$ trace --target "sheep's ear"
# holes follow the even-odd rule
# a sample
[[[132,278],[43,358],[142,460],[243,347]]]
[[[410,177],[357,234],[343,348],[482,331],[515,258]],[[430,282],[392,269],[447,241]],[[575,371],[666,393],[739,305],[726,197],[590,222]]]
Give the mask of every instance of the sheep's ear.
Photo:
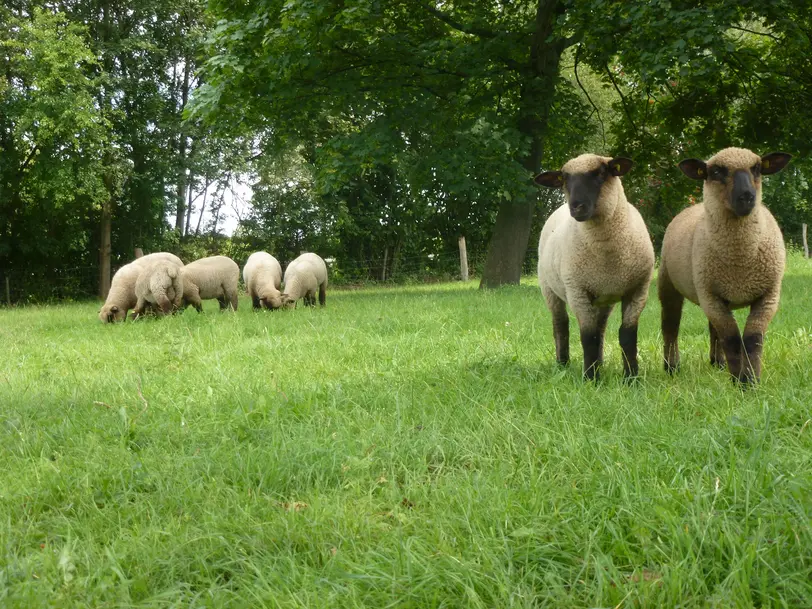
[[[624,176],[633,166],[633,162],[631,159],[624,157],[616,157],[608,162],[608,166],[610,174],[616,177]]]
[[[679,167],[683,173],[691,179],[700,180],[705,180],[707,176],[707,167],[705,162],[699,159],[691,158],[680,161]]]
[[[782,170],[788,163],[792,157],[789,153],[774,152],[761,157],[761,174],[768,175],[776,173]]]
[[[110,310],[111,313],[116,313],[119,311],[119,307],[114,305],[114,306],[111,307]]]
[[[562,187],[564,183],[562,171],[548,171],[540,174],[535,177],[534,180],[536,184],[552,188],[558,188]]]

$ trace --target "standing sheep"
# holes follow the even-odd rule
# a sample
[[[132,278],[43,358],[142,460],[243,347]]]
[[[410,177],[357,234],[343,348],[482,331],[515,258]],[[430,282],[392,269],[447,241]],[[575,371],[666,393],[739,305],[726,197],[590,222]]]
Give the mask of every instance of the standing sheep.
[[[134,261],[125,265],[118,270],[111,281],[111,286],[104,304],[99,312],[99,318],[103,323],[107,323],[125,320],[129,309],[133,308],[137,302],[137,298],[135,294],[135,285],[143,266],[157,260],[164,260],[182,267],[183,263],[178,257],[173,254],[165,252],[159,252],[140,257]]]
[[[201,299],[218,299],[221,311],[230,305],[235,312],[238,307],[239,266],[227,256],[213,256],[197,260],[183,267],[184,292],[183,297],[183,306],[193,305],[198,311],[202,311]]]
[[[622,302],[622,323],[618,334],[623,356],[624,376],[629,379],[638,375],[637,343],[638,321],[647,300],[654,262],[653,246],[644,222],[638,211],[627,202],[620,178],[630,170],[633,161],[623,157],[611,158],[585,154],[567,162],[560,171],[547,171],[536,177],[536,183],[553,188],[563,187],[568,203],[558,208],[545,223],[540,237],[538,271],[540,287],[552,315],[557,361],[564,366],[569,362],[569,319],[566,306],[570,306],[578,321],[584,357],[584,376],[590,380],[598,377],[603,358],[603,344],[607,321],[615,303]]]
[[[269,309],[277,309],[281,307],[282,303],[280,290],[282,281],[282,269],[276,258],[264,251],[254,253],[249,257],[243,270],[243,277],[247,293],[251,297],[253,308],[258,309],[264,306]]]
[[[282,296],[282,301],[285,306],[294,306],[299,299],[303,298],[306,305],[315,306],[315,298],[317,290],[320,305],[324,306],[326,302],[327,268],[323,259],[314,253],[304,253],[290,263],[285,270],[284,281],[284,292]]]
[[[746,148],[726,148],[705,162],[697,159],[684,159],[678,166],[690,178],[703,181],[703,203],[685,209],[672,220],[665,232],[658,285],[659,296],[662,306],[662,332],[664,340],[664,367],[670,373],[676,372],[679,364],[678,336],[684,298],[700,306],[709,320],[711,364],[723,368],[726,362],[733,379],[745,383],[757,382],[760,378],[764,334],[779,305],[779,297],[785,262],[785,250],[782,234],[772,214],[762,204],[761,176],[776,173],[786,166],[792,156],[785,153],[773,153],[761,157]],[[742,337],[731,310],[750,306],[750,311]]]
[[[144,313],[148,305],[157,305],[163,314],[167,314],[180,307],[183,296],[183,268],[170,261],[159,259],[143,264],[135,286],[137,301],[132,315],[134,320]]]

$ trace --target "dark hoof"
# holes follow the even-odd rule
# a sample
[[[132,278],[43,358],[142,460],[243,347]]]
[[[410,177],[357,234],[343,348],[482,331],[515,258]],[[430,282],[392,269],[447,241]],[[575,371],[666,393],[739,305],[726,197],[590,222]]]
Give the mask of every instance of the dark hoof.
[[[723,360],[719,360],[711,359],[710,361],[710,365],[715,368],[720,370],[724,370],[726,367],[726,362]]]
[[[557,365],[563,368],[568,367],[569,363],[569,359],[563,360],[559,360],[557,359],[556,361]]]
[[[664,362],[664,370],[670,375],[676,374],[679,370],[679,363],[672,364],[666,360]]]

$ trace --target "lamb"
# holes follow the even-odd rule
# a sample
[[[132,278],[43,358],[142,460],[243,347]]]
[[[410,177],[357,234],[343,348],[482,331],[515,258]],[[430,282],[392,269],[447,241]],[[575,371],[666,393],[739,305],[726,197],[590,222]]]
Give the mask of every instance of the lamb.
[[[125,320],[129,309],[133,308],[136,304],[135,285],[143,266],[148,264],[155,260],[164,260],[183,267],[182,260],[173,254],[165,252],[158,252],[141,257],[119,269],[113,277],[107,298],[99,313],[99,318],[103,323],[107,323]]]
[[[198,311],[202,311],[201,299],[218,299],[221,311],[229,306],[236,311],[238,307],[238,297],[239,267],[233,260],[225,256],[213,256],[197,260],[183,267],[183,306],[193,305]]]
[[[264,251],[254,253],[249,257],[243,270],[243,277],[247,293],[251,297],[253,308],[258,309],[263,307],[274,310],[282,306],[281,294],[282,268],[276,258]]]
[[[603,359],[604,336],[609,315],[617,302],[622,302],[622,322],[619,332],[619,341],[623,354],[624,378],[629,379],[637,377],[639,370],[637,351],[638,320],[646,304],[654,263],[654,250],[645,224],[639,212],[627,201],[620,178],[632,168],[632,160],[621,157],[612,158],[585,154],[568,161],[560,171],[546,171],[535,178],[536,183],[553,188],[563,187],[568,202],[557,209],[545,223],[539,240],[539,284],[552,317],[557,362],[565,366],[569,361],[569,321],[567,305],[573,310],[578,321],[584,357],[584,377],[597,380]]]
[[[294,260],[286,267],[284,278],[284,291],[282,295],[282,301],[285,306],[294,306],[299,299],[303,298],[306,305],[315,306],[315,295],[318,290],[319,304],[323,307],[326,303],[327,269],[324,259],[313,253],[304,253]]]
[[[787,165],[792,155],[776,152],[760,157],[750,150],[730,147],[722,150],[706,162],[692,158],[681,161],[679,168],[690,178],[704,181],[702,203],[684,210],[671,221],[664,236],[658,287],[662,310],[661,324],[664,341],[664,368],[673,374],[679,367],[678,335],[684,298],[700,306],[709,320],[711,365],[724,368],[726,362],[732,380],[751,385],[760,380],[764,334],[779,305],[779,297],[785,264],[785,249],[782,234],[773,216],[762,203],[761,176],[777,173]],[[732,309],[751,307],[742,337],[732,311]]]
[[[182,268],[171,261],[163,259],[157,259],[142,265],[139,276],[135,283],[135,292],[137,299],[133,312],[133,320],[143,314],[149,305],[157,305],[163,314],[167,314],[179,308],[183,297],[184,276]]]

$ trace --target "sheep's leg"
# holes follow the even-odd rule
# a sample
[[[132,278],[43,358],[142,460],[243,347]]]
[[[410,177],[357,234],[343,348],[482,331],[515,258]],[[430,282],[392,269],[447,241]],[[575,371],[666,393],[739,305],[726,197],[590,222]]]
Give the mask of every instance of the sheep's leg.
[[[319,287],[319,303],[321,307],[325,306],[326,302],[326,284],[321,284]]]
[[[588,380],[599,380],[600,370],[603,360],[603,351],[605,330],[612,307],[605,307],[597,308],[590,306],[586,308],[576,307],[576,314],[579,325],[581,342],[584,355],[584,377]]]
[[[147,304],[148,304],[146,300],[142,298],[138,298],[135,306],[132,313],[132,321],[144,314]],[[125,320],[126,318],[126,311],[125,313]]]
[[[725,364],[724,354],[718,333],[711,322],[708,323],[709,328],[710,344],[710,362],[712,366],[724,370]]]
[[[217,297],[218,305],[219,303],[219,308],[221,311],[229,307],[229,303],[226,299],[225,295],[222,295]]]
[[[249,294],[252,300],[252,305],[254,310],[260,309],[262,308],[262,304],[260,299],[258,295],[254,292],[249,292]]]
[[[556,353],[556,360],[559,365],[564,366],[568,365],[570,357],[569,342],[569,318],[566,307],[566,303],[556,295],[553,291],[548,288],[543,288],[543,294],[548,307],[551,312]]]
[[[227,300],[233,311],[237,311],[239,301],[238,292],[235,290],[227,290],[225,293],[225,297]]]
[[[700,293],[700,304],[709,321],[716,330],[720,342],[721,342],[728,368],[733,380],[746,381],[742,364],[743,345],[741,336],[733,314],[725,302],[720,299]]]
[[[304,301],[306,306],[313,307],[315,306],[315,297],[313,292],[307,292],[304,297]]]
[[[764,338],[768,326],[777,311],[779,302],[779,289],[767,294],[753,303],[743,332],[743,344],[745,355],[744,367],[742,374],[744,382],[759,382],[761,374],[761,362]]]
[[[681,318],[684,301],[684,296],[678,292],[668,276],[664,265],[662,263],[658,281],[658,294],[661,305],[661,326],[664,343],[664,369],[671,375],[679,369],[680,358],[678,340]]]
[[[637,377],[639,373],[638,352],[638,328],[639,318],[645,306],[648,296],[648,280],[635,290],[625,295],[622,300],[622,320],[619,332],[619,342],[623,356],[623,362],[624,378],[629,379]]]

